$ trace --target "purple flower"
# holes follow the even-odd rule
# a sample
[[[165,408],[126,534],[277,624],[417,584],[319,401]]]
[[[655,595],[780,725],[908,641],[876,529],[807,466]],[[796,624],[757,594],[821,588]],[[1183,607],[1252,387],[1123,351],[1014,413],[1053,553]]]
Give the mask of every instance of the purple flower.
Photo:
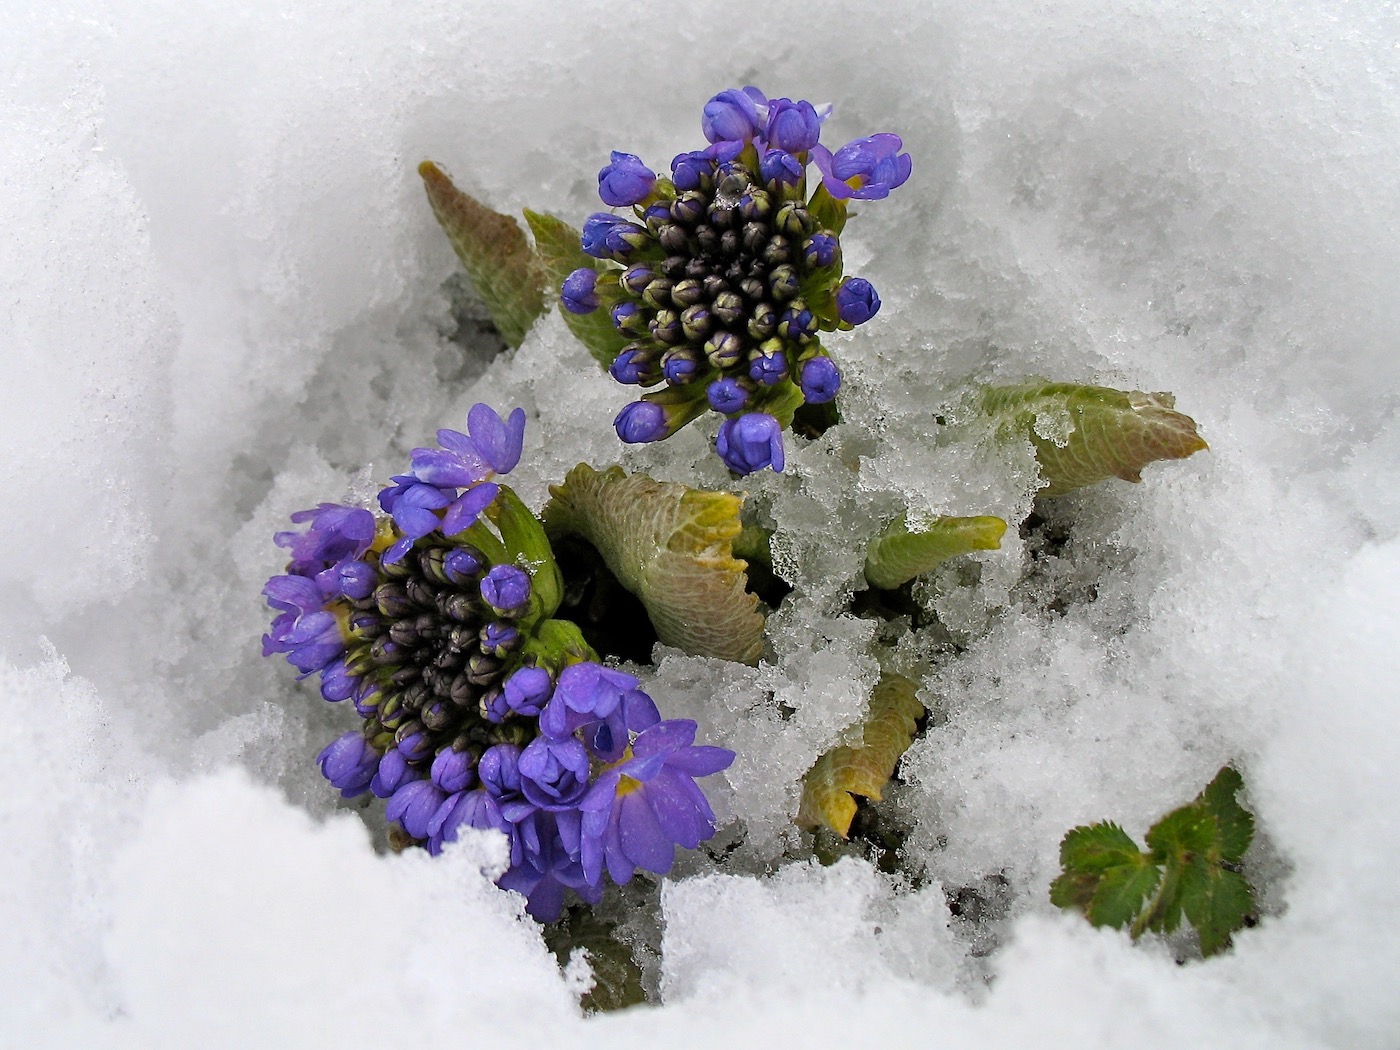
[[[742,410],[748,401],[748,392],[733,379],[725,378],[712,382],[707,389],[707,399],[712,408],[717,412],[728,414]]]
[[[385,552],[381,559],[384,563],[393,564],[400,560],[413,545],[413,541],[429,534],[439,526],[441,519],[436,512],[450,505],[456,496],[456,490],[425,483],[413,475],[396,475],[391,479],[392,483],[380,492],[378,497],[381,508],[390,515],[403,536]]]
[[[598,173],[599,194],[604,203],[610,206],[628,206],[638,204],[651,194],[657,176],[637,156],[612,150],[610,163]]]
[[[508,832],[511,826],[505,821],[495,800],[483,788],[470,791],[461,791],[449,795],[441,804],[428,822],[427,829],[429,834],[428,851],[435,855],[440,853],[445,842],[454,841],[458,838],[458,829],[463,826]]]
[[[842,321],[852,325],[858,325],[867,321],[879,311],[881,302],[873,286],[866,279],[853,277],[843,281],[836,293],[836,301],[839,315]]]
[[[639,735],[632,746],[632,757],[603,772],[580,804],[583,814],[581,855],[585,876],[593,882],[599,880],[604,866],[615,883],[626,884],[638,868],[661,874],[670,872],[676,844],[691,849],[714,833],[714,814],[695,779],[729,768],[735,753],[718,747],[692,746],[697,724],[689,720],[670,720],[659,722]]]
[[[500,621],[492,621],[485,626],[480,633],[480,643],[483,650],[500,658],[519,647],[521,641],[521,635],[518,629],[511,625]]]
[[[817,232],[804,242],[803,249],[804,260],[810,268],[827,267],[834,265],[839,256],[839,242],[835,236],[825,232]]]
[[[480,584],[481,597],[497,614],[505,615],[522,611],[531,594],[531,581],[528,573],[514,565],[497,565],[490,570]]]
[[[353,695],[358,685],[359,680],[348,673],[343,657],[331,661],[321,671],[320,690],[323,698],[329,702],[340,702]]]
[[[638,401],[624,407],[616,418],[614,424],[615,430],[622,441],[629,443],[646,443],[656,441],[668,436],[667,417],[663,407],[652,402]]]
[[[835,364],[826,356],[817,356],[803,363],[801,371],[800,386],[807,403],[819,404],[831,401],[839,390],[841,383],[841,376]]]
[[[521,784],[518,766],[521,748],[508,744],[498,744],[487,749],[482,755],[477,768],[477,775],[483,787],[497,803],[510,802],[520,797]]]
[[[772,354],[762,355],[750,362],[749,371],[750,378],[756,382],[766,386],[772,386],[786,378],[788,371],[786,357],[781,351]]]
[[[290,550],[292,558],[288,571],[296,575],[315,575],[336,562],[357,558],[367,550],[374,538],[375,528],[374,516],[369,510],[322,502],[317,508],[299,511],[290,516],[294,523],[311,522],[306,533],[286,531],[274,534],[274,543]]]
[[[747,413],[739,417],[727,420],[720,426],[717,444],[717,452],[729,468],[744,476],[770,466],[775,471],[781,471],[786,462],[781,437],[781,426],[773,416],[765,413]]]
[[[427,839],[429,835],[428,825],[446,797],[443,791],[431,780],[416,780],[400,786],[386,805],[385,815],[387,820],[399,823],[408,834],[416,839]]]
[[[538,921],[545,923],[556,921],[562,912],[565,889],[574,889],[587,903],[596,904],[602,897],[601,879],[586,879],[580,859],[579,817],[576,811],[561,812],[535,811],[520,820],[512,831],[512,866],[496,881],[499,887],[526,895],[528,913]]]
[[[526,420],[524,410],[517,407],[505,421],[488,405],[477,403],[468,413],[467,422],[468,434],[445,428],[436,432],[441,449],[415,449],[410,457],[414,476],[419,480],[430,485],[457,488],[472,486],[496,474],[507,474],[519,463]]]
[[[610,367],[609,372],[616,381],[626,384],[641,384],[654,375],[654,368],[651,354],[641,348],[627,348],[621,352]]]
[[[315,581],[304,576],[283,575],[271,578],[261,592],[267,597],[269,606],[281,613],[274,619],[269,633],[263,636],[263,656],[285,652],[288,661],[305,675],[321,670],[345,653],[346,637],[340,621],[336,615],[324,609],[326,598]]]
[[[817,145],[820,135],[821,121],[812,104],[804,100],[794,102],[784,98],[772,100],[769,105],[765,136],[769,146],[795,154],[802,153]]]
[[[504,695],[506,703],[510,710],[519,715],[536,718],[549,700],[553,690],[553,680],[547,671],[539,667],[526,666],[516,669],[504,683]]]
[[[671,161],[672,179],[678,190],[683,192],[698,189],[703,180],[713,175],[715,161],[702,150],[678,155]]]
[[[331,784],[340,790],[343,797],[350,798],[364,793],[374,776],[380,760],[379,754],[368,743],[361,732],[355,731],[342,735],[320,752],[317,757],[322,773]]]
[[[644,228],[625,219],[606,213],[595,213],[585,221],[581,234],[581,245],[584,253],[594,258],[619,260],[648,243],[649,236]]]
[[[898,135],[884,133],[855,140],[838,149],[834,154],[818,144],[813,150],[813,159],[822,175],[825,188],[835,199],[882,199],[905,182],[911,173],[912,161],[908,154],[901,154],[902,141]]]
[[[716,95],[704,106],[702,118],[702,129],[707,140],[714,144],[723,141],[748,142],[762,130],[767,118],[768,107],[767,100],[759,90],[750,86],[743,89],[728,89]]]
[[[694,377],[698,369],[698,364],[694,357],[682,352],[673,352],[667,354],[663,360],[662,365],[663,376],[669,384],[676,385],[684,384]]]
[[[596,292],[597,272],[590,267],[581,267],[570,273],[563,283],[561,290],[561,302],[565,309],[574,314],[587,314],[597,309],[599,302]]]
[[[535,807],[555,811],[574,808],[589,787],[590,757],[582,743],[573,738],[555,739],[540,735],[531,741],[520,754],[518,765],[522,791],[527,801]]]
[[[801,179],[805,170],[805,165],[791,154],[781,149],[769,149],[760,159],[760,174],[765,182],[777,182],[788,185],[796,185]]]
[[[446,793],[451,794],[463,791],[471,786],[475,778],[476,756],[469,750],[458,750],[453,747],[446,747],[436,755],[431,766],[430,775],[433,782]]]
[[[547,737],[560,740],[580,736],[592,755],[604,761],[615,761],[624,753],[632,734],[648,728],[659,720],[659,713],[653,700],[639,688],[639,680],[633,676],[591,661],[569,665],[559,674],[552,697],[540,715],[540,730]]]

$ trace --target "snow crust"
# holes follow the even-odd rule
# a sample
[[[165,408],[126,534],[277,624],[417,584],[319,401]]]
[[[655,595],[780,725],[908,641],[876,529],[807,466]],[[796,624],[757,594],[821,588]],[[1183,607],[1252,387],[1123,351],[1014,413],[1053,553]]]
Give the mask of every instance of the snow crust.
[[[1391,1046],[1400,1034],[1400,931],[1392,887],[1400,862],[1400,623],[1399,230],[1400,19],[1388,4],[888,4],[864,13],[833,3],[637,7],[525,4],[84,5],[5,5],[0,106],[0,422],[10,555],[0,562],[0,686],[10,736],[0,771],[0,1040],[26,1046],[363,1045],[438,1039],[536,1045],[781,1043],[954,1046]],[[620,449],[609,424],[626,397],[547,316],[515,354],[488,360],[441,290],[456,265],[424,202],[414,168],[429,157],[502,211],[536,207],[578,222],[595,207],[594,173],[618,147],[659,165],[699,142],[699,106],[720,88],[742,85],[836,104],[827,140],[897,130],[915,161],[910,184],[850,223],[846,261],[881,291],[877,319],[832,345],[847,374],[845,424],[790,451],[788,472],[742,483],[779,536],[774,565],[796,588],[771,623],[765,666],[748,670],[659,650],[649,690],[740,758],[713,791],[729,859],[686,858],[663,890],[662,1006],[588,1020],[516,898],[491,887],[500,843],[474,838],[440,858],[384,855],[311,764],[346,716],[258,653],[262,582],[280,566],[270,537],[292,511],[327,499],[364,498],[439,426],[459,426],[473,401],[524,405],[531,418],[517,487],[536,507],[574,462],[618,463],[696,485],[728,484],[699,426],[660,447]],[[1069,539],[1053,553],[1019,539],[921,582],[915,593],[964,647],[921,681],[936,723],[909,753],[894,804],[917,827],[908,847],[923,883],[901,886],[862,860],[792,864],[797,777],[849,729],[875,676],[872,623],[841,611],[858,579],[864,542],[898,510],[1025,517],[1037,483],[1029,450],[946,440],[934,416],[964,426],[966,385],[1034,376],[1173,392],[1212,449],[1058,501],[1047,513]],[[1137,836],[1230,760],[1242,770],[1260,830],[1253,868],[1265,915],[1223,958],[1178,967],[1169,946],[1093,929],[1047,902],[1060,836],[1075,824],[1112,817]],[[947,902],[969,888],[999,909],[975,925]],[[906,630],[897,649],[911,663],[934,652],[931,637]]]

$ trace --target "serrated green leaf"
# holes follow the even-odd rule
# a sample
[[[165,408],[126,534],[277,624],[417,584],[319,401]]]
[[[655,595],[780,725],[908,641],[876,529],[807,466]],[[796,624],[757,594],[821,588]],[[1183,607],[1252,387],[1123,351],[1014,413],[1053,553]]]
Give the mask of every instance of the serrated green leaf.
[[[591,543],[620,583],[642,602],[661,642],[691,654],[755,664],[762,652],[763,617],[757,610],[757,597],[745,591],[747,563],[732,557],[732,542],[743,530],[739,520],[740,496],[692,489],[679,484],[659,482],[643,474],[628,474],[616,465],[601,473],[582,463],[570,471],[563,484],[551,487],[551,500],[541,515],[551,535],[576,534]]]
[[[1030,438],[1046,484],[1039,494],[1053,497],[1112,477],[1134,482],[1141,481],[1141,469],[1154,461],[1183,458],[1208,447],[1190,417],[1176,411],[1171,394],[1121,391],[1103,387],[1040,381],[1014,386],[986,388],[982,396],[982,408],[998,421],[1000,429]]]
[[[1111,821],[1097,824],[1077,827],[1066,834],[1060,846],[1060,859],[1062,867],[1087,872],[1099,872],[1137,860],[1141,854],[1139,847],[1121,827]]]
[[[1142,908],[1144,902],[1157,886],[1163,871],[1142,853],[1137,853],[1130,861],[1103,873],[1088,905],[1085,909],[1086,916],[1093,925],[1120,928],[1130,923]]]
[[[1190,855],[1205,855],[1215,846],[1218,838],[1218,829],[1213,817],[1203,804],[1194,802],[1169,813],[1158,821],[1147,833],[1146,842],[1155,862],[1182,865]]]
[[[1215,954],[1229,945],[1231,933],[1243,925],[1254,910],[1253,891],[1246,880],[1230,866],[1241,859],[1252,837],[1254,818],[1235,800],[1244,783],[1236,770],[1225,766],[1195,800],[1166,814],[1146,833],[1147,853],[1141,853],[1122,829],[1110,823],[1075,829],[1061,843],[1063,874],[1051,884],[1051,901],[1061,907],[1080,907],[1095,925],[1121,926],[1131,921],[1131,934],[1135,938],[1148,931],[1171,935],[1185,918],[1197,932],[1203,956]]]
[[[1120,826],[1106,822],[1074,829],[1061,841],[1060,858],[1064,873],[1051,884],[1051,902],[1060,907],[1079,907],[1093,925],[1121,927],[1132,921],[1161,877],[1161,869],[1150,860]]]
[[[917,698],[917,684],[901,675],[883,674],[872,692],[859,744],[837,747],[820,757],[805,777],[797,821],[803,827],[825,826],[846,838],[857,807],[855,794],[878,802],[901,757],[913,741],[917,721],[924,713],[925,707]]]
[[[1243,786],[1241,775],[1231,767],[1223,767],[1198,799],[1215,818],[1219,831],[1217,847],[1220,859],[1235,863],[1242,859],[1252,841],[1254,830],[1254,817],[1238,803],[1236,796]]]
[[[543,280],[523,231],[515,219],[492,210],[458,189],[441,169],[431,161],[425,161],[418,167],[433,211],[506,344],[517,348],[533,323],[544,310]]]
[[[990,516],[959,517],[941,516],[929,523],[911,530],[905,516],[901,516],[870,543],[865,566],[865,575],[871,586],[889,590],[934,568],[950,557],[975,551],[998,549],[1007,526],[1002,519]]]
[[[1254,908],[1253,892],[1248,883],[1240,874],[1199,861],[1183,874],[1181,891],[1182,907],[1186,917],[1198,934],[1202,954],[1207,957],[1220,951],[1229,945],[1232,932],[1242,927]]]
[[[579,231],[556,217],[525,209],[524,214],[534,239],[538,263],[543,282],[556,293],[570,273],[580,268],[592,268],[615,275],[621,271],[592,259],[582,251]],[[609,311],[600,308],[587,314],[575,314],[566,310],[560,311],[565,323],[596,360],[606,368],[610,365],[629,340],[612,325]]]

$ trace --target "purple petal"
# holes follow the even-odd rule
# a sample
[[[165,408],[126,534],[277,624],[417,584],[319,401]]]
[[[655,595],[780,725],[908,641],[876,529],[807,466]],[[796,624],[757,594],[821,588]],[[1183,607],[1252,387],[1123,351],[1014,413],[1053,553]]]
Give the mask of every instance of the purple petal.
[[[736,753],[727,749],[710,746],[695,746],[680,749],[670,755],[667,762],[668,767],[679,770],[692,777],[699,778],[727,769],[733,762]]]
[[[482,482],[469,489],[451,505],[441,523],[443,535],[453,536],[474,524],[483,509],[494,500],[499,492],[499,486],[491,482]]]
[[[637,790],[623,797],[620,802],[619,827],[621,846],[627,858],[637,867],[663,875],[670,871],[674,858],[674,846],[661,827],[651,807],[645,791]]]
[[[634,754],[639,757],[653,755],[663,751],[670,751],[688,746],[693,742],[698,725],[691,719],[673,719],[658,723],[641,734],[634,744]]]
[[[483,403],[478,403],[468,413],[468,427],[473,440],[484,458],[496,472],[502,474],[509,473],[518,463],[521,454],[526,417],[523,408],[516,407],[504,422],[493,409]]]

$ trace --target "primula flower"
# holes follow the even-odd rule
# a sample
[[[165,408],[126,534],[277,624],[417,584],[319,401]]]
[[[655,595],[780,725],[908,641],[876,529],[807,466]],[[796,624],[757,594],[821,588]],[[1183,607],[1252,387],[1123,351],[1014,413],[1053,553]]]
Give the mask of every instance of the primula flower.
[[[512,862],[497,884],[526,894],[528,913],[547,923],[559,917],[567,892],[594,903],[602,896],[602,874],[584,872],[585,850],[602,857],[606,843],[588,840],[581,807],[609,768],[628,761],[636,743],[661,719],[656,706],[634,677],[584,658],[589,649],[577,627],[551,617],[560,579],[542,526],[507,487],[489,480],[516,467],[523,446],[524,410],[515,409],[506,420],[484,404],[469,411],[467,431],[439,430],[439,448],[413,449],[410,469],[379,494],[385,517],[329,503],[296,516],[308,528],[277,535],[293,562],[263,588],[274,619],[263,641],[264,655],[283,654],[303,674],[320,673],[320,694],[331,703],[350,699],[363,725],[331,742],[316,758],[325,778],[347,798],[370,792],[386,801],[385,818],[397,826],[395,845],[417,844],[437,854],[467,826],[509,836]],[[646,407],[659,413],[666,429],[692,418],[694,404],[675,401]],[[695,819],[688,818],[687,831],[671,830],[673,841],[694,840]],[[478,516],[496,500],[505,501],[479,524]],[[654,863],[658,850],[637,853],[645,863]],[[621,854],[609,865],[620,872]]]
[[[665,875],[672,867],[675,845],[693,848],[714,833],[714,813],[694,779],[727,769],[734,759],[733,752],[716,747],[693,746],[697,723],[689,720],[661,721],[639,734],[631,748],[631,758],[609,768],[597,780],[580,806],[583,813],[581,857],[585,874],[590,880],[598,878],[604,865],[613,881],[624,885],[638,868]]]
[[[841,320],[852,325],[863,324],[879,311],[881,303],[874,287],[867,281],[861,278],[848,278],[839,287],[836,294],[836,302]]]
[[[590,267],[582,267],[572,272],[564,282],[561,291],[561,302],[565,309],[574,314],[586,314],[598,308],[599,300],[595,291],[598,273]]]
[[[612,151],[610,163],[600,171],[598,177],[600,199],[612,206],[628,206],[640,203],[649,197],[657,176],[635,155]]]
[[[819,335],[866,321],[878,310],[878,298],[866,282],[843,285],[839,234],[845,222],[847,200],[881,198],[908,179],[912,164],[897,135],[881,134],[853,141],[833,154],[818,141],[831,107],[783,98],[769,100],[759,89],[725,89],[705,103],[700,124],[709,146],[675,156],[670,179],[656,176],[631,154],[616,152],[599,177],[604,203],[631,202],[632,218],[600,212],[585,221],[580,242],[586,254],[616,265],[571,274],[561,292],[565,308],[576,313],[606,308],[616,330],[626,337],[608,367],[621,384],[666,387],[619,411],[613,426],[624,443],[645,443],[665,439],[709,408],[728,416],[743,412],[787,421],[811,391],[817,403],[832,400],[840,386],[840,375],[820,346]],[[747,474],[758,461],[781,470],[783,449],[764,438],[765,455],[755,455],[756,423],[722,427],[729,466]],[[801,365],[816,356],[828,361],[804,386]],[[816,163],[821,178],[809,188],[808,161]]]
[[[726,465],[739,474],[746,475],[768,467],[780,472],[785,464],[780,425],[773,416],[763,413],[748,413],[735,419],[726,420],[720,427],[716,449]]]
[[[833,154],[820,145],[813,149],[813,160],[821,174],[824,187],[835,199],[883,199],[894,189],[904,184],[911,174],[912,162],[908,154],[901,154],[902,140],[898,135],[885,133],[852,141],[839,149]]]

